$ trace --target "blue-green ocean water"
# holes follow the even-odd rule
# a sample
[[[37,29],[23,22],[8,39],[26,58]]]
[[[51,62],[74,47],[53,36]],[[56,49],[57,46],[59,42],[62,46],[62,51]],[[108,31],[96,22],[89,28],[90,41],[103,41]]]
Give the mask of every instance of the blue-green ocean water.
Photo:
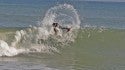
[[[9,57],[0,57],[0,69],[3,70],[124,70],[125,68],[125,50],[125,29],[125,19],[124,21],[125,15],[125,3],[109,2],[96,2],[76,1],[44,1],[38,0],[38,2],[36,1],[27,1],[29,0],[23,1],[16,1],[12,0],[11,2],[6,0],[0,0],[0,28],[1,26],[0,33],[0,39],[5,40],[9,45],[9,43],[13,37],[13,36],[16,31],[17,30],[24,29],[26,29],[22,27],[27,27],[30,25],[36,25],[37,27],[37,23],[42,20],[45,15],[46,11],[52,6],[53,6],[64,3],[68,3],[74,6],[76,10],[77,10],[80,17],[81,23],[81,28],[79,31],[74,43],[71,43],[70,46],[66,46],[62,48],[59,48],[60,52],[60,53],[49,54],[43,53],[30,53],[20,54],[15,56]]]
[[[77,37],[74,43],[70,44],[70,46],[66,46],[62,48],[58,48],[58,50],[61,52],[52,54],[42,53],[31,53],[19,54],[15,56],[7,57],[0,57],[0,66],[1,70],[7,69],[10,70],[33,70],[31,69],[38,70],[124,70],[125,68],[125,60],[124,62],[125,57],[124,52],[125,54],[125,42],[124,44],[125,38],[125,30],[119,29],[106,29],[102,31],[103,30],[96,28],[98,29],[90,28],[86,28],[84,29],[80,29]],[[20,29],[13,28],[15,29],[10,28],[12,29],[3,29],[0,31],[1,35],[1,37],[0,38],[4,40],[9,43],[14,32]]]
[[[71,0],[65,1],[57,1],[53,0],[51,1],[49,0],[45,1],[39,0],[35,1],[31,0],[32,1],[28,0],[17,1],[15,0],[10,1],[8,0],[1,0],[0,3],[0,26],[3,27],[26,27],[30,25],[36,25],[38,21],[42,20],[45,15],[46,11],[50,8],[54,6],[59,4],[63,4],[65,3],[73,5],[78,12],[79,15],[81,20],[81,26],[89,25],[90,26],[95,26],[99,27],[102,26],[110,28],[115,28],[124,29],[125,27],[125,12],[125,3],[123,2],[96,2],[78,1],[69,1]]]

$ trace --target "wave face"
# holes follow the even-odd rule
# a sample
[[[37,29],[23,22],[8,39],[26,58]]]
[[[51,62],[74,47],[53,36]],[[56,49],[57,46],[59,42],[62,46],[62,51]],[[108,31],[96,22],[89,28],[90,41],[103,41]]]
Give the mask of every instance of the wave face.
[[[30,26],[30,28],[22,29],[24,30],[19,30],[14,33],[15,34],[13,38],[12,37],[12,41],[9,42],[9,44],[6,42],[2,40],[0,42],[0,50],[2,53],[1,52],[0,56],[12,56],[22,53],[31,53],[35,52],[46,53],[51,53],[55,52],[59,53],[59,52],[58,48],[61,47],[68,45],[73,42],[74,42],[77,35],[77,32],[80,27],[80,22],[79,17],[76,10],[72,5],[66,4],[63,4],[56,6],[49,9],[45,15],[44,19],[43,20],[39,22],[39,27],[34,26]],[[65,30],[61,30],[60,28],[60,33],[59,31],[58,35],[55,35],[54,30],[52,26],[52,22],[53,23],[56,22],[63,27],[67,27],[69,28],[70,26],[71,30],[71,31],[67,33]]]
[[[6,56],[13,55],[17,55],[20,53],[24,53],[29,51],[32,52],[32,53],[24,55],[19,56],[23,61],[27,61],[24,59],[27,59],[32,62],[32,61],[36,62],[36,61],[44,64],[51,67],[55,68],[55,67],[60,70],[69,70],[73,69],[78,70],[76,69],[89,70],[103,70],[104,68],[107,70],[109,70],[115,67],[115,68],[119,69],[119,65],[120,65],[124,66],[125,60],[124,62],[125,54],[124,56],[125,50],[124,52],[125,46],[125,30],[119,29],[110,29],[102,28],[84,27],[86,28],[79,29],[79,30],[76,40],[75,38],[75,42],[70,45],[70,47],[63,48],[63,50],[61,49],[62,52],[64,52],[60,54],[62,55],[56,54],[52,55],[52,56],[44,54],[46,55],[41,55],[41,51],[43,53],[55,52],[55,51],[60,53],[57,44],[54,47],[53,44],[56,42],[51,40],[56,40],[54,39],[48,39],[52,41],[47,43],[45,41],[46,46],[44,48],[44,44],[43,46],[39,46],[38,44],[37,48],[35,43],[31,50],[31,46],[26,47],[25,45],[25,48],[29,49],[26,51],[20,49],[20,47],[17,48],[8,46],[7,45],[6,42],[4,42],[0,43],[1,46],[0,51],[2,55],[8,55]],[[38,52],[39,49],[40,54],[32,54],[33,52],[34,49],[34,52]],[[8,58],[4,60],[15,60],[12,58]],[[17,58],[18,61],[20,61],[20,59],[18,59],[18,55]],[[53,42],[52,46],[51,44],[50,43]],[[47,45],[51,45],[51,46],[47,46]],[[37,50],[37,51],[35,50],[36,48]],[[10,39],[11,35],[9,38]],[[9,40],[4,40],[7,41]],[[7,46],[3,46],[4,45],[5,45]],[[63,69],[66,68],[68,69]],[[4,34],[3,36],[5,36]],[[54,38],[53,36],[52,38]],[[16,58],[15,56],[14,58]],[[2,58],[1,59],[2,61]],[[52,64],[53,63],[55,64]]]

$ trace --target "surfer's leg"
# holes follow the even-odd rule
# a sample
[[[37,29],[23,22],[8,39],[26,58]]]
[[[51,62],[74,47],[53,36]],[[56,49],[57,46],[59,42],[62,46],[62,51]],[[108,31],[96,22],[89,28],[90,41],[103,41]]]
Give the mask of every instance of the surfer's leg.
[[[40,40],[39,38],[37,43],[40,44]]]
[[[55,28],[54,29],[55,35],[57,35],[58,30]]]
[[[38,39],[38,44],[42,44],[44,40],[42,39]]]

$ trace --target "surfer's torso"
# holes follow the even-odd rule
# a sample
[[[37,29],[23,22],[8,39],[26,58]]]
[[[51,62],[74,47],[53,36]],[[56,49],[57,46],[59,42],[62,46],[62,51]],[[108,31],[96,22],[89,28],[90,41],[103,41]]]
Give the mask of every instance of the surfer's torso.
[[[62,30],[60,28],[56,27],[52,27],[50,31],[51,34],[53,35],[62,36]]]

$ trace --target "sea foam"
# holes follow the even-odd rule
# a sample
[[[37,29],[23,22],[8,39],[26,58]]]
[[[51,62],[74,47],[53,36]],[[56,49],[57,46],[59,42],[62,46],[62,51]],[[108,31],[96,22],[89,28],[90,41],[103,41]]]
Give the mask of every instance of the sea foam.
[[[36,26],[31,26],[28,28],[23,30],[17,31],[15,33],[14,38],[10,45],[6,44],[8,43],[2,40],[0,40],[0,56],[13,56],[18,54],[34,52],[47,53],[51,53],[55,52],[59,53],[59,50],[56,48],[63,46],[69,45],[69,43],[74,42],[75,39],[77,35],[77,31],[80,27],[80,23],[79,16],[77,13],[76,9],[71,5],[67,4],[61,4],[57,6],[55,6],[51,8],[46,12],[45,16],[42,21],[39,22],[40,25],[38,27]],[[52,23],[53,23],[55,22],[59,23],[60,26],[65,27],[71,28],[71,31],[67,33],[68,32],[61,30],[63,31],[59,33],[59,36],[54,34],[55,33],[51,33],[53,32]]]

